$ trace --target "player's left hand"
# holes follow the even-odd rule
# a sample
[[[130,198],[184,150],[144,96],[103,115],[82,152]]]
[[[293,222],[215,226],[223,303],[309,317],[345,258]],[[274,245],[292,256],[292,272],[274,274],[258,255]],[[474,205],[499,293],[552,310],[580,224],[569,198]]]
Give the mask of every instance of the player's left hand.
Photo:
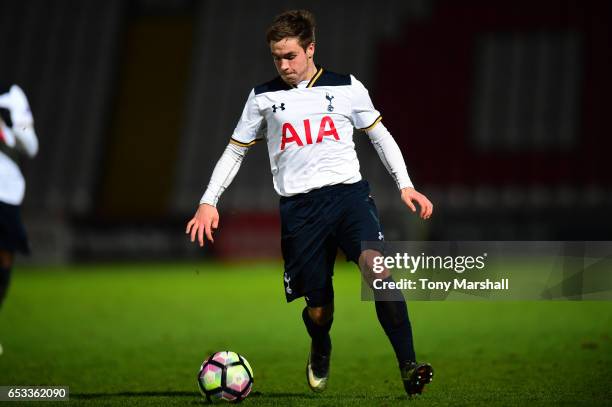
[[[420,208],[420,214],[419,214],[422,219],[428,219],[431,217],[433,210],[433,205],[426,196],[420,193],[413,188],[409,187],[401,189],[401,198],[404,203],[414,212],[417,210],[413,202],[413,200],[417,202]]]

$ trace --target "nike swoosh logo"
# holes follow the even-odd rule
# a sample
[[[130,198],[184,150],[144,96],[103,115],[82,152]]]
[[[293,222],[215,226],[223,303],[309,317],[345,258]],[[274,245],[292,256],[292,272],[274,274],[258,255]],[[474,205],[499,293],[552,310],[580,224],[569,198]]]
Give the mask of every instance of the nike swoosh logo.
[[[308,368],[308,380],[312,387],[317,387],[323,382],[327,379],[324,378],[317,378],[315,377],[311,368],[311,366],[309,363]]]

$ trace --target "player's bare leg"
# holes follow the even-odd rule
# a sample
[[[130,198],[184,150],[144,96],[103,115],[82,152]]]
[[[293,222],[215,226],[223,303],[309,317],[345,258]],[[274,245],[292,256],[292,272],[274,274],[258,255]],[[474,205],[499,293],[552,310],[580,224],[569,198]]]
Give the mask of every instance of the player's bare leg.
[[[380,279],[386,282],[392,282],[392,276],[386,268],[380,273],[374,273],[374,258],[383,254],[375,250],[365,250],[360,254],[359,265],[364,280],[373,290],[377,316],[394,349],[399,365],[402,382],[408,395],[421,394],[425,385],[433,380],[433,369],[428,363],[417,363],[415,355],[412,337],[412,330],[408,315],[406,303],[401,291],[388,289],[384,290],[374,290],[373,283],[375,279]]]
[[[312,339],[311,347],[307,363],[306,370],[307,383],[311,389],[316,392],[321,392],[325,390],[328,382],[331,351],[331,341],[329,333],[333,319],[334,304],[332,303],[319,307],[305,307],[302,315],[307,329]]]
[[[0,250],[0,309],[1,307],[7,292],[10,280],[10,275],[13,262],[13,253],[5,250]],[[2,355],[3,351],[2,345],[0,343],[0,355]]]

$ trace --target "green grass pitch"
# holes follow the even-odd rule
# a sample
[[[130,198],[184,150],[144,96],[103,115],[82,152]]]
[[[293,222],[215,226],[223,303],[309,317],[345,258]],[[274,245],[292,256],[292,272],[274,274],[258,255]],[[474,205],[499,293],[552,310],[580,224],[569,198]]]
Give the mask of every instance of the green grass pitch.
[[[254,369],[255,381],[253,392],[242,405],[296,406],[319,405],[373,406],[410,405],[446,406],[501,405],[603,405],[612,401],[612,302],[409,302],[418,357],[433,364],[436,376],[424,395],[410,401],[404,396],[392,350],[376,319],[373,304],[360,301],[359,275],[352,265],[338,261],[335,279],[336,311],[332,332],[333,352],[329,391],[319,395],[311,393],[305,382],[304,371],[309,343],[300,317],[303,301],[285,304],[280,263],[216,264],[97,265],[62,268],[17,267],[5,306],[0,311],[0,341],[5,349],[0,359],[0,385],[70,385],[70,402],[48,403],[44,405],[204,405],[197,390],[196,375],[202,360],[216,350],[233,350],[247,357]]]

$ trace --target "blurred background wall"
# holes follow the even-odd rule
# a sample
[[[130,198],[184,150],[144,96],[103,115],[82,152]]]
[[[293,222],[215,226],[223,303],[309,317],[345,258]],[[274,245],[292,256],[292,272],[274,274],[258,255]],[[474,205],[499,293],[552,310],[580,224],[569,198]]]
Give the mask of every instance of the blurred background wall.
[[[364,175],[370,182],[382,216],[386,239],[543,240],[595,240],[612,238],[612,172],[607,165],[612,145],[612,82],[612,3],[608,1],[485,1],[475,0],[347,1],[132,0],[128,1],[0,0],[0,78],[22,85],[30,99],[40,140],[40,155],[23,165],[28,187],[23,209],[34,252],[31,262],[133,259],[173,259],[201,257],[273,257],[279,254],[278,196],[274,193],[265,145],[255,145],[220,204],[221,223],[216,245],[202,250],[188,243],[183,231],[232,132],[251,87],[276,75],[263,34],[274,15],[290,8],[309,8],[318,20],[316,62],[331,70],[353,74],[365,83],[385,123],[400,144],[415,186],[434,201],[436,215],[424,224],[402,207],[398,192],[363,133],[354,133]]]

